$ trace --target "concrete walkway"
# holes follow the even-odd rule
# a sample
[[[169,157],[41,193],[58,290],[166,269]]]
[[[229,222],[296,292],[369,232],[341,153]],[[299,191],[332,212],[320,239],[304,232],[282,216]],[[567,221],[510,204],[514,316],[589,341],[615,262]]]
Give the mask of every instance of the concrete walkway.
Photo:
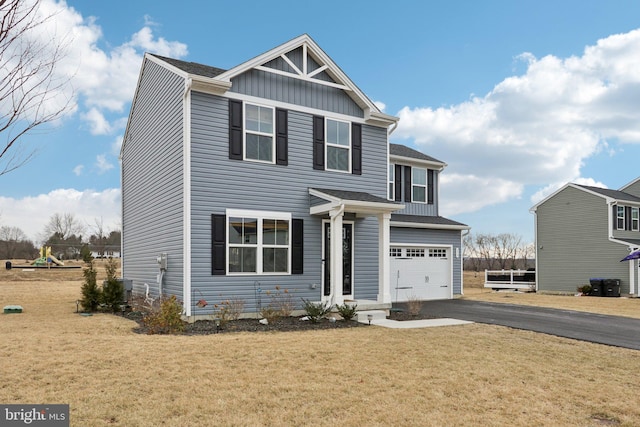
[[[461,325],[474,323],[474,322],[449,318],[438,318],[436,319],[425,319],[405,321],[399,321],[387,319],[374,319],[371,321],[371,325],[397,329],[421,328],[445,326]],[[359,320],[360,323],[368,324],[368,320]]]

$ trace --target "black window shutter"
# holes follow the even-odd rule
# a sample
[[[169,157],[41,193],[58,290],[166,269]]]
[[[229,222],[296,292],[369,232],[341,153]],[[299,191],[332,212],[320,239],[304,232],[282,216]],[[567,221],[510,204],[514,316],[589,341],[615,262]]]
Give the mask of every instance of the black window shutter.
[[[226,275],[226,215],[212,214],[212,275]]]
[[[288,165],[288,110],[276,109],[276,164],[281,165]]]
[[[361,124],[352,123],[352,174],[361,175],[362,173],[362,128]]]
[[[292,257],[291,261],[292,269],[291,274],[303,274],[303,244],[304,240],[303,231],[303,219],[292,219]]]
[[[401,201],[402,199],[402,166],[400,165],[395,165],[394,178],[395,178],[394,187],[394,200],[397,201]]]
[[[324,144],[324,117],[318,116],[313,116],[313,169],[320,170],[324,170],[325,168],[324,159],[325,155],[324,154],[325,149]]]
[[[631,230],[632,228],[631,208],[630,206],[626,206],[625,209],[625,222],[626,222],[625,226],[625,230]]]
[[[613,205],[612,208],[613,221],[613,230],[614,230],[618,229],[618,225],[617,210],[617,205]]]
[[[410,203],[412,200],[412,184],[411,167],[409,166],[404,166],[404,179],[405,189],[404,187],[405,193],[405,202]]]
[[[229,159],[242,160],[243,158],[243,119],[242,102],[237,100],[229,99]]]
[[[428,168],[427,173],[427,203],[429,204],[433,204],[434,202],[434,171]]]

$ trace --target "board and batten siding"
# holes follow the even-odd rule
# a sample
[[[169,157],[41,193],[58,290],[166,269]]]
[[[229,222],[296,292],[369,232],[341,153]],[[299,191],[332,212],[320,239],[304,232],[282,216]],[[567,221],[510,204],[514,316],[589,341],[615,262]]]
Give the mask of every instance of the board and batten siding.
[[[566,187],[538,206],[536,210],[536,242],[538,291],[576,292],[578,286],[589,284],[589,278],[608,278],[621,280],[621,293],[629,293],[629,265],[619,261],[628,254],[625,246],[608,240],[609,232],[608,214],[609,207],[604,198],[570,187]]]
[[[183,150],[182,142],[183,132],[182,97],[184,80],[148,59],[144,64],[136,99],[132,109],[127,136],[122,155],[123,257],[122,276],[133,281],[134,293],[145,293],[144,283],[148,283],[154,295],[158,293],[157,276],[160,271],[156,259],[162,253],[168,253],[168,267],[164,279],[164,290],[181,298],[183,289]]]
[[[232,79],[232,87],[229,91],[276,101],[347,115],[360,118],[364,117],[364,112],[343,90],[298,79],[253,69]]]
[[[462,293],[462,261],[460,257],[462,253],[461,242],[461,231],[457,230],[444,230],[422,229],[399,227],[390,227],[390,237],[391,247],[395,244],[437,245],[450,245],[452,248],[450,256],[452,261],[452,278],[453,294],[458,295]]]
[[[266,305],[271,301],[266,291],[273,295],[276,285],[293,293],[294,300],[299,307],[301,297],[319,301],[322,291],[322,218],[309,216],[310,199],[308,189],[316,187],[365,192],[386,198],[387,170],[387,129],[362,125],[362,175],[313,170],[312,115],[292,110],[288,111],[289,147],[287,166],[229,159],[228,136],[228,98],[193,92],[191,112],[191,205],[192,235],[191,239],[192,267],[191,283],[194,301],[204,297],[210,304],[237,297],[245,301],[245,310],[253,312],[258,304]],[[290,212],[293,218],[304,219],[304,275],[275,275],[211,276],[211,214],[224,214],[228,208],[267,211]],[[354,284],[357,298],[374,298],[378,291],[378,226],[376,218],[356,219],[354,230],[356,255]],[[203,308],[192,307],[193,315],[208,314],[210,307]]]

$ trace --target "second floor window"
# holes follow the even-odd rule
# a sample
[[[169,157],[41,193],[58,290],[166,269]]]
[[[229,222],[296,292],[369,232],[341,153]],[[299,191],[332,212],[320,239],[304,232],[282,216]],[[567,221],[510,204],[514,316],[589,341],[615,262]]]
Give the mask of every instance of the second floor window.
[[[623,206],[617,206],[617,229],[620,230],[624,230],[625,228],[625,207]]]
[[[412,168],[412,202],[424,203],[428,200],[426,198],[427,190],[427,170],[420,168]]]
[[[388,199],[390,200],[394,200],[395,198],[395,165],[393,164],[389,164],[388,169]]]
[[[326,169],[331,170],[349,172],[351,171],[350,158],[351,160],[351,147],[350,124],[346,122],[326,118]]]
[[[632,231],[639,231],[639,219],[640,217],[639,212],[639,208],[637,207],[632,207],[631,210],[631,221]]]
[[[250,104],[245,104],[245,158],[249,160],[254,160],[272,163],[274,150],[274,108]]]

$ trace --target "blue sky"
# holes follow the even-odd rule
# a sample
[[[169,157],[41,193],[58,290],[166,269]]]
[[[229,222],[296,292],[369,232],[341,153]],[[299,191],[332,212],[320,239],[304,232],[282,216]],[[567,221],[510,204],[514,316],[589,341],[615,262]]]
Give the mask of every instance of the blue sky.
[[[54,33],[66,36],[68,52],[58,71],[74,88],[66,93],[74,108],[59,122],[22,139],[22,148],[37,150],[37,156],[24,167],[0,177],[0,225],[17,226],[36,241],[49,217],[55,213],[71,212],[90,225],[100,217],[109,228],[119,228],[120,179],[117,155],[144,51],[148,51],[223,68],[232,67],[307,32],[371,99],[402,119],[390,141],[407,144],[447,163],[441,182],[441,214],[472,226],[472,232],[497,234],[507,232],[521,235],[527,241],[533,241],[533,217],[528,208],[569,181],[617,189],[637,177],[636,159],[640,153],[640,22],[640,2],[634,1],[370,1],[364,2],[326,1],[313,7],[301,1],[245,2],[197,1],[168,2],[146,1],[66,1],[42,0],[43,11],[55,11]]]

